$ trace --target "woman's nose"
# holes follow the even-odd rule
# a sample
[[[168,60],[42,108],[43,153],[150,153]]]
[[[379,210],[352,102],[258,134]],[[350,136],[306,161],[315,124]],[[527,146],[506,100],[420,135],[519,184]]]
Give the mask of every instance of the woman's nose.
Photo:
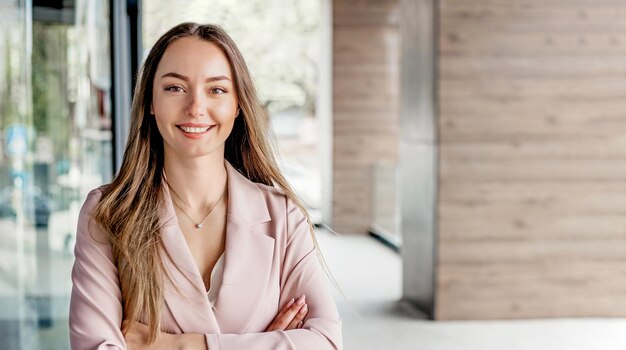
[[[207,96],[205,96],[203,92],[198,92],[196,91],[189,95],[189,99],[187,107],[187,114],[192,117],[198,117],[206,115],[209,107],[209,102]]]

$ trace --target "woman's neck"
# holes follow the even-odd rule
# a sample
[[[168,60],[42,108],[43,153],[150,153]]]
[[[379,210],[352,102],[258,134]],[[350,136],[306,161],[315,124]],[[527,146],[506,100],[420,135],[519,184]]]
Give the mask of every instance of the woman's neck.
[[[175,191],[175,196],[189,206],[192,211],[201,211],[206,208],[212,208],[219,200],[226,189],[227,181],[227,175],[223,155],[219,152],[215,152],[204,157],[184,158],[165,154],[164,167],[167,178],[167,182],[171,190]]]

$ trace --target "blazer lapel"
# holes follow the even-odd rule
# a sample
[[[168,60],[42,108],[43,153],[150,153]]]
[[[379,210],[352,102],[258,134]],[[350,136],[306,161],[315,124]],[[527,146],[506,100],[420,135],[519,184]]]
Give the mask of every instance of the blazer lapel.
[[[250,321],[254,316],[259,305],[258,301],[262,296],[269,279],[274,253],[274,238],[267,235],[268,225],[261,225],[271,220],[264,196],[260,189],[226,162],[229,196],[224,263],[223,281],[217,297],[215,310],[222,332],[228,333],[235,332],[243,332]]]
[[[162,259],[165,269],[171,278],[171,282],[165,276],[164,299],[175,320],[183,333],[198,333],[202,334],[221,333],[205,291],[203,282],[185,239],[178,225],[175,212],[167,186],[163,186],[165,207],[163,218],[162,238],[164,249]]]

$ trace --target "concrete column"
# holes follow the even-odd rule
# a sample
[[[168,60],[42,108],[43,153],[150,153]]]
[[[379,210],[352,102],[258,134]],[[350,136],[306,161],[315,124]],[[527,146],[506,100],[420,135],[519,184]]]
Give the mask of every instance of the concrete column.
[[[401,57],[400,122],[399,153],[399,188],[401,219],[403,274],[403,299],[414,305],[431,317],[434,313],[436,244],[437,145],[436,128],[435,61],[435,48],[436,2],[432,0],[401,0],[401,15],[400,22],[402,42]]]

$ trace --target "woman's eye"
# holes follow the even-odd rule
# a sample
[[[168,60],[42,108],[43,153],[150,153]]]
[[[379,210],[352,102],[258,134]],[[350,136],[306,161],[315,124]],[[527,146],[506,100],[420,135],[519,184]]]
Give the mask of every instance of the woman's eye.
[[[211,93],[216,94],[221,94],[226,93],[226,90],[222,88],[218,87],[213,87],[215,88],[211,88]]]
[[[166,91],[177,92],[181,92],[184,90],[179,86],[169,86],[171,87],[166,87],[165,89]]]

